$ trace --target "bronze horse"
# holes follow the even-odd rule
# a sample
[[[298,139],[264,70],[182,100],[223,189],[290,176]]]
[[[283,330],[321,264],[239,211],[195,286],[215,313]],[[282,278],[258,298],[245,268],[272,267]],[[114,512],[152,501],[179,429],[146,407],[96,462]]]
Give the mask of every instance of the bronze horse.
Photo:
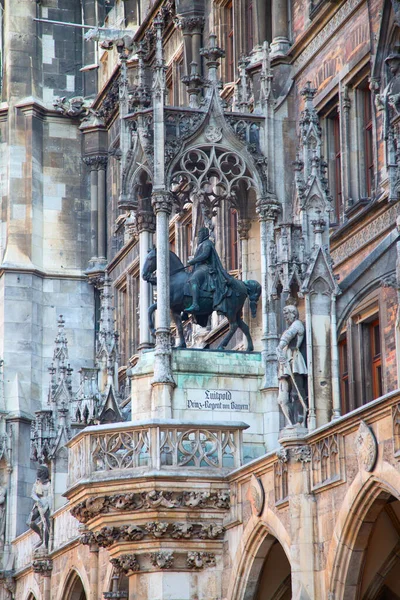
[[[229,330],[217,349],[225,349],[227,345],[238,328],[242,330],[247,340],[247,350],[252,352],[254,348],[248,326],[242,319],[242,311],[245,300],[249,296],[251,315],[255,319],[257,308],[257,303],[261,294],[261,286],[256,280],[242,281],[230,276],[228,283],[230,293],[226,298],[224,304],[227,309],[218,312],[226,317],[229,323]],[[170,307],[177,329],[179,337],[178,348],[186,348],[182,323],[182,314],[185,314],[185,309],[191,305],[192,299],[188,282],[190,274],[186,272],[183,264],[179,258],[174,252],[170,251]],[[194,315],[197,323],[202,326],[206,326],[209,317],[213,311],[213,298],[212,293],[201,289],[200,298],[200,310]],[[155,286],[157,282],[154,273],[156,269],[156,247],[148,252],[142,273],[142,278]],[[148,310],[149,328],[153,336],[155,335],[154,314],[158,303],[153,303]]]

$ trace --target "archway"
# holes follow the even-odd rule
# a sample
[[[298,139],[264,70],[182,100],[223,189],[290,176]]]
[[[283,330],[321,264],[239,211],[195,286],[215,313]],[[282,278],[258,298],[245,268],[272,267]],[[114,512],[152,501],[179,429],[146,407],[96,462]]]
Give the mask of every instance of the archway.
[[[75,571],[70,577],[67,582],[62,598],[66,600],[87,600],[86,593],[81,579]]]
[[[398,574],[400,566],[400,501],[389,492],[380,490],[366,510],[359,509],[361,524],[353,536],[349,530],[344,536],[339,554],[343,555],[336,568],[336,583],[335,598],[350,600],[400,600],[400,579]]]
[[[245,587],[242,600],[291,600],[292,596],[291,577],[291,569],[289,561],[282,546],[274,536],[268,534],[259,547],[254,558]]]

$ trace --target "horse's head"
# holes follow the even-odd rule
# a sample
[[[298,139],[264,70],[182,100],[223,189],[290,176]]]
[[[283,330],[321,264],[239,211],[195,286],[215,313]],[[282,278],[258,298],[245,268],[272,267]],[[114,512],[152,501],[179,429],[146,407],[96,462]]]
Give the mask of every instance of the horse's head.
[[[147,255],[142,271],[142,278],[146,281],[150,282],[152,278],[152,275],[156,269],[157,256],[156,255],[156,247],[150,249]]]
[[[260,297],[262,289],[260,283],[254,280],[249,280],[244,282],[246,286],[250,304],[251,315],[253,319],[256,317],[257,307],[257,303]]]

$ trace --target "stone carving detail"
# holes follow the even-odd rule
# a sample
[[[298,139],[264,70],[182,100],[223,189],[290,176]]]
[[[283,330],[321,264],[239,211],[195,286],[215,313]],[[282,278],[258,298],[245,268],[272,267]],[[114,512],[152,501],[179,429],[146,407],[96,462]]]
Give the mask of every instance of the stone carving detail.
[[[333,434],[311,445],[312,461],[312,485],[314,489],[341,480],[341,475],[339,449],[339,438],[338,434]]]
[[[201,539],[217,539],[222,536],[225,530],[224,527],[214,524],[211,524],[207,525],[201,525],[201,529],[199,533],[198,532],[198,537]]]
[[[248,189],[256,187],[255,182],[242,157],[233,151],[226,151],[220,147],[211,146],[210,148],[206,147],[187,150],[173,170],[170,189],[180,207],[189,201],[192,193],[200,194],[203,201],[210,211],[216,208],[223,198],[233,199],[239,192],[239,185],[246,185]]]
[[[297,447],[293,448],[293,455],[296,461],[302,462],[304,464],[311,462],[312,455],[311,451],[311,447],[308,445],[304,445]]]
[[[166,534],[169,524],[164,522],[150,522],[146,524],[146,530],[153,535],[153,537],[157,538],[161,538],[162,537]]]
[[[281,448],[277,453],[277,460],[274,464],[274,480],[275,502],[276,504],[281,503],[286,501],[288,497],[288,454],[286,448]]]
[[[113,434],[100,434],[96,436],[91,436],[92,456],[94,471],[104,471],[118,469],[125,469],[148,465],[150,461],[149,457],[150,445],[150,439],[148,430],[142,429],[134,431],[123,431]]]
[[[203,509],[228,510],[230,506],[230,500],[229,491],[219,491],[214,493],[206,492],[168,492],[153,490],[149,492],[120,494],[109,496],[90,497],[86,500],[81,502],[71,509],[71,514],[81,522],[85,523],[96,516],[113,512],[134,511],[154,509],[167,509],[172,510],[183,507],[190,509]]]
[[[119,97],[120,77],[116,78],[108,89],[104,97],[101,102],[100,106],[96,112],[97,116],[104,120],[105,124],[109,121],[119,106]]]
[[[84,118],[88,117],[92,113],[96,112],[90,109],[94,100],[88,100],[82,97],[75,97],[67,99],[66,97],[55,97],[53,103],[53,107],[54,105],[56,111],[67,116],[72,117],[80,117]]]
[[[212,125],[208,125],[205,130],[204,134],[207,141],[211,143],[215,143],[219,142],[222,138],[222,129],[223,128]]]
[[[16,581],[14,575],[14,570],[4,570],[0,572],[0,585],[4,590],[4,591],[8,592],[7,597],[11,600],[15,599],[16,585]]]
[[[400,404],[396,404],[396,405],[392,407],[392,415],[393,433],[394,453],[396,457],[400,457]]]
[[[221,539],[225,531],[224,527],[214,523],[210,524],[190,523],[180,523],[148,522],[144,527],[136,525],[108,526],[101,528],[98,532],[86,531],[80,537],[81,544],[89,546],[95,544],[100,547],[107,548],[118,542],[134,542],[143,540],[145,537],[183,539],[191,539],[212,540]]]
[[[204,27],[205,22],[205,18],[201,16],[189,17],[181,17],[179,16],[174,19],[175,25],[185,33],[201,32]]]
[[[40,558],[33,560],[32,565],[33,570],[36,574],[37,573],[46,577],[50,577],[52,569],[53,569],[53,562],[51,559],[47,558]]]
[[[377,457],[377,445],[375,437],[370,427],[362,420],[360,423],[356,436],[355,443],[355,449],[358,461],[361,468],[368,472],[372,471],[375,465]]]
[[[115,559],[111,559],[111,563],[117,571],[117,572],[122,573],[126,575],[131,572],[138,571],[140,570],[140,566],[135,554],[130,553],[128,554],[124,554]]]
[[[138,210],[136,217],[136,224],[138,233],[141,233],[143,231],[148,231],[154,234],[155,230],[155,216],[152,211]]]
[[[156,214],[159,212],[166,212],[168,215],[171,214],[173,206],[173,200],[171,195],[167,192],[154,192],[152,195],[152,205],[154,210]]]
[[[28,518],[27,524],[33,531],[39,535],[40,541],[37,545],[35,551],[48,550],[50,535],[50,515],[53,507],[52,486],[49,476],[49,471],[46,465],[40,465],[37,470],[37,478],[32,489],[31,496],[34,502],[31,512]]]
[[[153,553],[150,554],[150,561],[153,566],[162,570],[171,568],[174,560],[174,556],[172,552],[164,551]]]
[[[261,480],[252,473],[250,484],[250,500],[253,507],[257,516],[261,516],[264,506],[265,498],[265,494],[263,486]]]
[[[197,569],[199,570],[207,567],[211,567],[215,566],[216,562],[215,555],[210,553],[204,552],[188,552],[187,559],[187,565],[189,569]]]

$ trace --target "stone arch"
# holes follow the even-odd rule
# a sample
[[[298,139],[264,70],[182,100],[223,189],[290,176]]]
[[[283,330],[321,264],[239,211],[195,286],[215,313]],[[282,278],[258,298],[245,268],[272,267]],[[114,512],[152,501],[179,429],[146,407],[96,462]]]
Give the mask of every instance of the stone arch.
[[[387,505],[392,502],[400,500],[400,475],[389,463],[383,463],[380,475],[369,476],[365,473],[359,473],[347,492],[338,515],[336,524],[328,554],[327,563],[333,565],[329,574],[330,580],[327,585],[333,600],[355,600],[361,598],[365,600],[374,600],[380,596],[374,595],[361,595],[363,581],[362,576],[363,568],[368,557],[367,551],[371,541],[375,525]],[[384,560],[379,571],[380,580],[371,581],[369,587],[377,592],[379,584],[383,584],[385,576],[395,564],[396,556],[400,564],[399,554],[400,550],[400,527],[398,533],[399,541],[395,551]],[[400,511],[400,504],[396,507]]]
[[[68,573],[65,578],[64,583],[60,588],[62,593],[59,596],[59,600],[88,600],[89,597],[88,592],[89,587],[87,577],[84,577],[74,566]],[[85,586],[83,581],[85,578]]]
[[[35,595],[32,591],[29,591],[26,600],[37,600],[36,596]]]
[[[281,522],[273,512],[267,507],[263,519],[252,518],[249,522],[242,537],[243,542],[237,553],[231,570],[235,575],[231,582],[227,597],[230,600],[256,600],[257,589],[263,574],[264,569],[273,549],[277,544],[282,550],[282,557],[287,560],[290,569],[290,538]]]

